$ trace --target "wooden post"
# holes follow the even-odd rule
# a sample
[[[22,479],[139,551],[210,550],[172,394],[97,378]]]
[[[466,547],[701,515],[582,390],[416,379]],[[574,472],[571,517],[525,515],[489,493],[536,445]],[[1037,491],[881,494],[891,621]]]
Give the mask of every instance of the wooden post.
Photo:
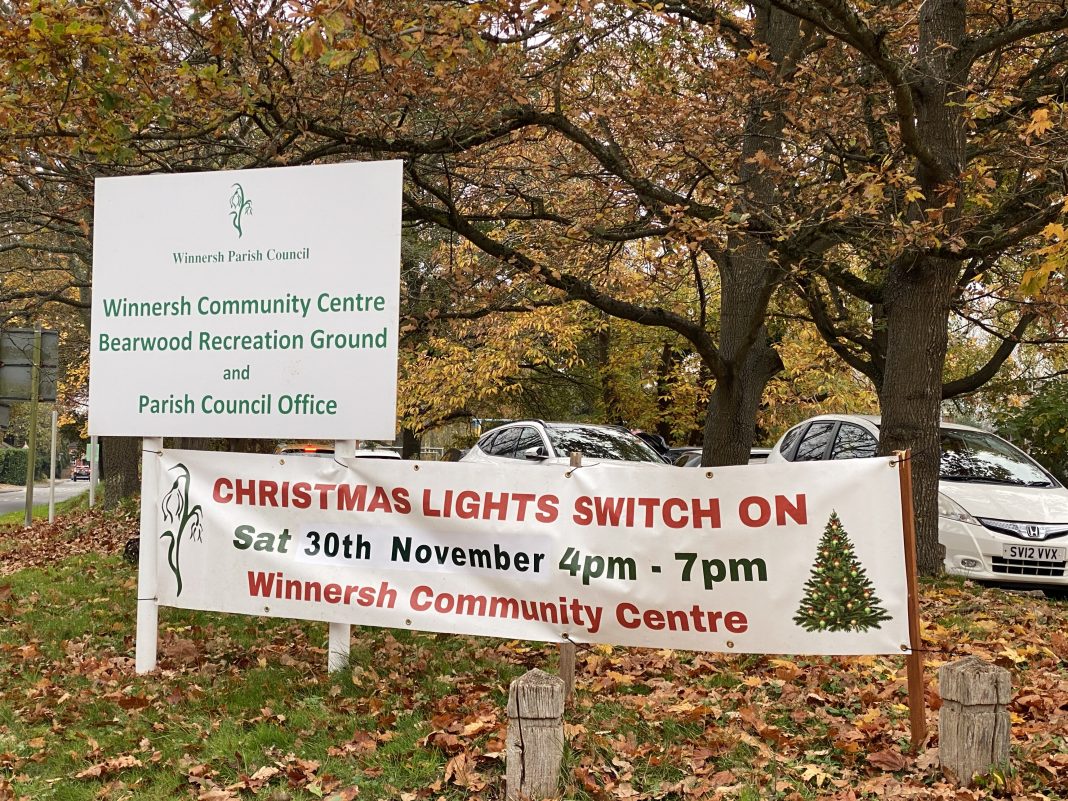
[[[909,637],[910,652],[906,658],[906,667],[910,716],[911,740],[911,751],[918,751],[927,739],[924,670],[918,599],[916,542],[911,473],[910,450],[894,452],[898,460],[905,554]]]
[[[939,671],[939,689],[943,702],[939,717],[939,758],[944,772],[958,784],[969,785],[975,776],[985,774],[996,768],[1007,770],[1009,766],[1010,718],[1007,705],[1012,698],[1010,672],[971,655],[959,661],[942,666]]]
[[[564,744],[563,715],[565,697],[563,680],[538,669],[534,669],[510,683],[507,708],[508,724],[506,754],[506,801],[553,798],[559,796],[559,776]]]
[[[565,699],[569,700],[573,697],[575,682],[576,660],[576,645],[572,642],[565,642],[560,644],[559,648],[558,669],[559,675],[564,685]]]

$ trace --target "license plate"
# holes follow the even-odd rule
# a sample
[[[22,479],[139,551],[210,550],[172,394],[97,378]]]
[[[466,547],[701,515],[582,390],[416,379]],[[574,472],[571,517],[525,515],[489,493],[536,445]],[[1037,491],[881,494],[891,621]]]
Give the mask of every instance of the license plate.
[[[1049,562],[1065,561],[1068,548],[1037,545],[1031,545],[1003,544],[1003,558]]]

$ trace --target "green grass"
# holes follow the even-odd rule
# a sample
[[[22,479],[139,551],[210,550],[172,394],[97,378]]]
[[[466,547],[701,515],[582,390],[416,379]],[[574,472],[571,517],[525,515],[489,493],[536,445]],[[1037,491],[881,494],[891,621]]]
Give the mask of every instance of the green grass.
[[[486,703],[501,704],[509,681],[526,670],[522,664],[502,662],[493,641],[356,628],[350,670],[333,677],[326,675],[326,625],[160,609],[160,672],[136,677],[131,668],[135,622],[135,578],[132,568],[115,557],[77,557],[43,569],[23,570],[4,580],[6,600],[0,606],[0,752],[14,755],[14,769],[0,773],[11,781],[17,797],[71,801],[95,799],[110,781],[123,788],[120,797],[133,800],[196,797],[197,780],[225,788],[265,767],[286,767],[258,793],[244,797],[267,798],[282,787],[294,801],[321,797],[324,786],[360,784],[363,797],[390,797],[392,787],[426,787],[440,779],[451,753],[425,745],[424,740],[447,720],[492,713]],[[134,758],[142,764],[77,779],[83,771],[123,756]],[[371,747],[344,749],[362,732],[383,738]],[[496,719],[482,737],[470,740],[472,747],[502,733]],[[551,647],[536,656],[543,665],[553,657]],[[489,700],[469,689],[477,685],[489,691]],[[300,760],[321,763],[307,771]]]
[[[229,797],[262,801],[308,801],[357,785],[361,799],[498,801],[503,795],[508,683],[533,667],[556,670],[555,645],[355,627],[348,669],[328,676],[326,624],[162,608],[159,619],[159,668],[147,677],[133,673],[136,572],[116,555],[71,554],[65,544],[96,528],[116,527],[111,542],[119,548],[135,522],[128,508],[115,516],[76,513],[65,531],[46,526],[0,538],[1,547],[37,548],[36,535],[49,534],[41,552],[58,556],[0,578],[0,799],[146,801]],[[574,801],[608,801],[614,798],[675,801],[715,796],[716,787],[729,786],[731,799],[819,799],[836,787],[856,787],[858,799],[874,798],[883,774],[866,763],[870,752],[904,749],[908,733],[900,659],[710,654],[598,646],[579,649],[578,689],[568,711],[561,793]],[[1064,607],[1002,593],[985,593],[961,582],[939,581],[926,600],[933,650],[960,649],[965,639],[991,661],[1008,643],[1028,656],[1014,668],[1014,691],[1040,698],[1068,679],[1068,669],[1048,652],[1046,632],[1066,630]],[[1065,749],[1063,734],[1043,729],[1046,706],[1038,704],[1015,711],[1029,733],[1014,743],[1015,773],[980,798],[1040,789],[1049,798],[1068,798],[1039,765]],[[934,767],[909,768],[892,776],[912,788],[946,788]],[[804,778],[815,766],[829,778]]]

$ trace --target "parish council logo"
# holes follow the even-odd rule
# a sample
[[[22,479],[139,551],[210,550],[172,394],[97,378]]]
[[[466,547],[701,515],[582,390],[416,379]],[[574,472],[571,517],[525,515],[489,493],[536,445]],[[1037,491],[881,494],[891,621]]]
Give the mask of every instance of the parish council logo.
[[[247,199],[243,188],[240,183],[234,183],[232,186],[233,191],[230,197],[229,204],[232,224],[238,233],[240,239],[243,234],[242,221],[245,214],[252,215],[252,207],[251,200]]]

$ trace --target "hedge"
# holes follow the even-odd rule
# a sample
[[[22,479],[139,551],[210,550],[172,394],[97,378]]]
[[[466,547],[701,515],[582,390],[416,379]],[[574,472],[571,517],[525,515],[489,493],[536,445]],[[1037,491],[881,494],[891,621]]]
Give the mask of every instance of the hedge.
[[[24,485],[26,481],[26,461],[27,451],[18,448],[0,449],[0,484]],[[50,460],[39,455],[36,464],[35,478],[47,477]]]

